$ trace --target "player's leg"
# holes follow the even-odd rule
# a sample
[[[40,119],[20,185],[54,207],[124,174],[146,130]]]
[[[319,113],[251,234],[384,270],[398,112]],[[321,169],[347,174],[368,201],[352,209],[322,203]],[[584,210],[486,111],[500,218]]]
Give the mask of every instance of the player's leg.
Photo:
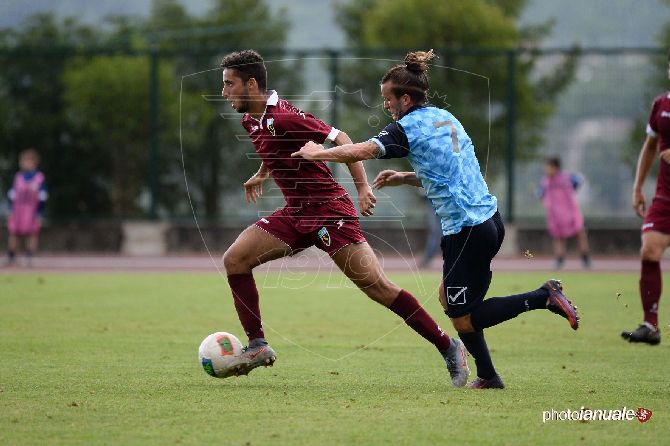
[[[272,365],[276,358],[275,352],[267,343],[263,329],[259,301],[259,295],[252,272],[253,268],[271,260],[283,257],[291,253],[291,248],[281,240],[256,226],[252,225],[244,230],[224,254],[223,261],[238,317],[248,337],[249,341],[242,354],[237,357],[238,364],[230,367],[235,369],[235,374],[247,374],[253,369],[262,365]]]
[[[660,266],[660,261],[665,250],[670,244],[670,235],[655,231],[646,231],[642,233],[641,264],[641,274],[639,285],[641,301],[644,314],[644,321],[635,331],[622,331],[621,336],[631,342],[641,342],[653,345],[660,343],[660,330],[658,330],[658,306],[661,294],[662,284],[662,276]]]
[[[291,250],[289,246],[277,238],[256,226],[252,225],[243,231],[223,255],[223,263],[228,277],[228,281],[233,294],[234,302],[240,321],[249,339],[250,346],[257,339],[264,339],[259,304],[259,296],[252,272],[253,268],[268,261],[283,257],[289,254]]]
[[[465,350],[458,339],[448,337],[420,304],[415,297],[389,280],[383,271],[379,262],[374,252],[367,242],[346,245],[332,255],[332,259],[348,278],[371,299],[385,306],[402,318],[408,326],[434,345],[440,352],[447,364],[454,385],[460,387],[466,384],[469,372],[465,358]]]
[[[566,251],[566,239],[562,237],[553,237],[553,245],[555,261],[555,268],[560,269],[563,267],[565,259]]]
[[[36,232],[27,236],[26,245],[26,259],[29,266],[33,264],[32,263],[33,257],[37,250],[38,244],[38,233]]]
[[[367,242],[362,242],[358,243],[353,243],[343,247],[333,254],[331,257],[335,263],[340,269],[357,287],[373,300],[387,307],[391,306],[402,290],[396,285],[388,279],[382,270],[378,260],[374,252]]]
[[[475,330],[470,323],[471,311],[480,305],[489,287],[491,278],[490,261],[497,249],[494,249],[499,235],[494,223],[490,220],[473,228],[464,229],[460,233],[443,237],[442,245],[444,262],[443,279],[440,289],[440,301],[464,345],[474,358],[477,372],[477,380],[473,383],[484,382],[488,383],[490,388],[500,388],[504,387],[497,374],[482,329]]]
[[[583,266],[587,269],[591,267],[590,251],[588,242],[588,238],[587,233],[585,228],[582,228],[577,234],[577,242],[580,253]]]
[[[487,222],[473,228],[469,241],[463,252],[461,263],[467,267],[461,274],[464,278],[471,274],[478,278],[477,282],[485,283],[486,287],[476,292],[483,297],[481,301],[472,306],[469,316],[459,323],[462,327],[470,328],[475,331],[491,327],[516,317],[523,312],[540,309],[547,309],[567,319],[573,329],[577,329],[579,320],[576,310],[563,294],[560,282],[555,280],[549,280],[537,289],[524,293],[502,297],[494,297],[483,300],[492,276],[490,269],[490,262],[501,246],[504,236],[504,226],[501,217],[497,215]],[[469,283],[474,283],[475,279],[469,279]]]
[[[11,265],[15,263],[16,259],[16,253],[18,248],[19,240],[18,236],[14,233],[10,233],[8,239],[8,250],[7,254],[8,258],[8,264]]]
[[[502,386],[502,382],[495,372],[484,336],[483,330],[515,317],[524,312],[536,309],[549,309],[569,319],[572,327],[577,329],[578,319],[575,310],[562,294],[560,284],[556,281],[549,281],[537,290],[512,296],[484,299],[491,281],[490,262],[502,245],[505,229],[500,215],[496,213],[492,218],[483,223],[452,236],[446,236],[443,245],[445,264],[444,276],[445,296],[441,300],[446,306],[446,312],[466,346],[475,359],[478,378],[471,386],[475,388],[498,388]]]

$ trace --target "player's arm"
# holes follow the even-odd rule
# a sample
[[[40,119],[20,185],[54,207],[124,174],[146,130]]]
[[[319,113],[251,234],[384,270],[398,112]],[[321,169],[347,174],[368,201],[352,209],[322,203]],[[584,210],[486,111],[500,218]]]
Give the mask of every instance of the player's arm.
[[[42,181],[39,190],[38,194],[39,202],[36,210],[36,214],[38,218],[42,218],[44,213],[45,206],[48,199],[48,192],[45,181]]]
[[[310,141],[301,148],[298,152],[294,152],[291,157],[301,157],[308,160],[344,163],[348,164],[375,158],[380,148],[374,143],[370,141],[359,143],[349,143],[325,150],[324,146]]]
[[[382,170],[377,176],[373,182],[373,188],[380,189],[384,187],[404,185],[409,185],[417,187],[423,187],[422,183],[416,176],[416,172],[399,172],[392,170]]]
[[[658,137],[652,134],[648,134],[641,150],[638,160],[632,198],[632,205],[636,212],[640,217],[644,218],[646,211],[646,205],[642,190],[643,185],[654,161],[657,149],[658,141]]]
[[[326,151],[323,146],[312,143],[308,143],[302,147],[300,151],[293,153],[292,157],[302,157],[306,159],[345,163],[360,161],[376,158],[386,159],[404,157],[409,154],[409,143],[403,128],[399,123],[393,122],[387,126],[376,136],[365,142],[354,144],[346,144]]]
[[[256,203],[258,198],[262,196],[263,192],[262,185],[265,180],[269,178],[269,170],[263,161],[258,171],[248,180],[244,184],[245,192],[245,196],[248,203],[251,202]]]
[[[373,215],[373,209],[376,203],[376,199],[368,182],[366,173],[363,166],[362,162],[357,161],[352,163],[347,163],[348,169],[356,187],[358,195],[358,200],[360,211],[363,216],[369,216]],[[340,146],[350,144],[352,144],[352,141],[348,135],[343,131],[339,131],[332,143],[336,146]]]

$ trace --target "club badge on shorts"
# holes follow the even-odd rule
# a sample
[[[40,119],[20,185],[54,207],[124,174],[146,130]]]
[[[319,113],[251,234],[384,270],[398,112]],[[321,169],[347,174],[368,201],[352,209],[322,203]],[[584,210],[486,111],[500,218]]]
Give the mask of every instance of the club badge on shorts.
[[[326,227],[322,227],[318,232],[318,235],[322,241],[325,246],[330,246],[331,244],[331,238],[328,231]]]

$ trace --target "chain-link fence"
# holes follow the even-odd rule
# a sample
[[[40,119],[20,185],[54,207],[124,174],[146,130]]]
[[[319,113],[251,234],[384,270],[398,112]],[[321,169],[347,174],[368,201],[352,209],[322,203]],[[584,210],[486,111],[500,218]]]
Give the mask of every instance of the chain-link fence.
[[[231,225],[245,224],[263,212],[282,205],[281,191],[269,187],[260,207],[246,206],[241,183],[257,169],[259,161],[239,122],[240,117],[220,98],[221,74],[218,63],[225,50],[195,49],[189,52],[98,49],[47,50],[1,52],[0,95],[5,111],[0,157],[3,188],[9,185],[16,163],[17,151],[31,145],[41,150],[52,196],[71,205],[49,210],[48,217],[61,220],[83,216],[101,218],[147,217],[168,220],[208,220]],[[535,193],[543,171],[543,157],[559,154],[567,170],[581,173],[586,180],[578,195],[588,221],[611,225],[630,225],[633,220],[629,202],[636,159],[652,99],[661,92],[665,61],[661,50],[653,48],[598,50],[509,50],[503,49],[435,50],[440,57],[431,68],[431,103],[448,108],[463,123],[475,142],[479,159],[506,219],[529,224],[542,222],[543,212]],[[404,56],[406,50],[344,51],[317,50],[299,51],[258,50],[266,57],[270,88],[277,89],[282,97],[360,140],[376,135],[391,119],[381,105],[378,81],[385,71]],[[412,188],[400,188],[380,195],[379,220],[402,218],[407,227],[424,225],[424,202]],[[93,90],[78,89],[86,79],[82,72],[113,83],[135,62],[139,62],[135,76],[143,78],[103,103]],[[44,62],[61,68],[50,75],[57,88],[70,89],[56,101],[25,92],[31,88],[44,88],[39,72]],[[97,201],[111,205],[122,190],[131,190],[130,204],[112,213],[94,205]],[[369,161],[365,164],[370,178],[383,168],[402,167],[404,162]],[[333,166],[338,180],[351,187],[345,167]],[[137,127],[116,115],[135,113],[143,120]],[[49,117],[49,123],[17,119],[19,107],[24,116]],[[126,109],[114,106],[132,98],[145,105]],[[120,64],[122,71],[107,78],[99,74]],[[79,103],[88,105],[89,113],[77,116]],[[98,110],[105,119],[97,121],[90,115]],[[36,126],[18,133],[20,125]],[[100,91],[112,87],[99,83]],[[76,175],[88,176],[79,182]]]

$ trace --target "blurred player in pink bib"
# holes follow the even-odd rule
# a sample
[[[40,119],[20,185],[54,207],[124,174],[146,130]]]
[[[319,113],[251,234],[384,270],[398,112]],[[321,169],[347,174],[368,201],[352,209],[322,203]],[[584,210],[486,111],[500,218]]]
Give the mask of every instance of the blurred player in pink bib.
[[[8,243],[8,265],[15,263],[20,237],[25,237],[26,241],[25,253],[28,265],[32,264],[32,257],[36,251],[44,206],[48,196],[44,176],[37,168],[39,163],[39,155],[35,149],[26,149],[20,153],[19,158],[20,171],[15,175],[13,185],[8,193],[11,209],[8,221],[9,238]]]
[[[591,264],[590,259],[588,242],[582,214],[578,204],[575,192],[580,186],[582,181],[578,175],[565,172],[561,169],[561,163],[559,158],[553,157],[547,160],[545,164],[545,175],[542,179],[538,193],[545,207],[548,231],[553,240],[554,254],[556,258],[556,268],[561,269],[564,263],[566,250],[566,239],[576,236],[584,267],[589,268]]]

